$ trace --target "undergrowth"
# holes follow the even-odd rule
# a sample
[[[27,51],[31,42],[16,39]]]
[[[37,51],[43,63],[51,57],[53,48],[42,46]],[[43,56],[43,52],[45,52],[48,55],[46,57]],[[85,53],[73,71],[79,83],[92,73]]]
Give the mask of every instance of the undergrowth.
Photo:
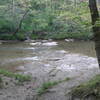
[[[23,75],[15,73],[2,69],[0,69],[0,74],[5,76],[8,77],[15,78],[13,79],[20,81],[18,82],[30,81],[31,80],[31,76],[27,75]]]
[[[49,89],[56,85],[58,85],[60,83],[70,80],[70,78],[66,78],[63,80],[56,81],[50,82],[51,81],[43,83],[41,87],[37,89],[37,94],[40,96],[47,92],[48,90]]]
[[[80,99],[85,98],[89,96],[94,96],[96,99],[97,100],[100,98],[100,75],[95,76],[94,78],[87,82],[76,87],[72,89],[72,97],[80,98],[82,98]]]

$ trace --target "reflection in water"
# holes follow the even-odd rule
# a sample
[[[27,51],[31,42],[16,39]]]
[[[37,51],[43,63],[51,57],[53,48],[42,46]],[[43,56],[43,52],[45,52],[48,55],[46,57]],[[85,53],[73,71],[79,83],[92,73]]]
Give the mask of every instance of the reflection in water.
[[[77,53],[85,55],[92,57],[96,57],[95,49],[94,42],[90,41],[92,42],[88,41],[90,42],[86,41],[87,42],[83,41],[79,41],[71,42],[66,42],[62,41],[60,42],[59,43],[59,47],[60,47],[65,50],[70,52],[71,53]]]

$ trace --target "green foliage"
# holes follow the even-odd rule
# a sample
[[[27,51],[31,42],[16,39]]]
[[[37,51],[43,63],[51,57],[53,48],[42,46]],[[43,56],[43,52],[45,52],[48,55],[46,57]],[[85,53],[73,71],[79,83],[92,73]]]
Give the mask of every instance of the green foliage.
[[[25,38],[24,34],[17,33],[16,35],[10,34],[0,34],[0,40],[25,40]]]
[[[0,75],[0,88],[2,88],[2,86],[3,84],[2,85],[3,81],[1,77]]]
[[[21,33],[17,33],[14,37],[15,37],[15,39],[23,41],[24,39],[25,41],[25,34]]]
[[[76,5],[75,2],[71,0],[55,0],[51,2],[51,0],[27,0],[29,1],[23,0],[14,0],[12,3],[12,0],[2,0],[4,1],[0,1],[0,33],[6,33],[11,34],[9,33],[14,33],[19,26],[21,21],[21,25],[18,32],[20,35],[18,33],[18,39],[23,40],[23,33],[26,34],[26,33],[33,34],[32,36],[31,34],[31,38],[35,39],[40,38],[46,38],[50,36],[50,38],[56,38],[56,36],[58,36],[57,39],[62,39],[67,37],[71,38],[69,37],[75,38],[75,37],[79,38],[84,37],[82,38],[87,38],[91,36],[91,30],[89,13],[88,4],[87,2],[83,2],[79,0],[77,0],[77,1]],[[25,13],[28,9],[29,11],[25,16],[24,15]],[[42,34],[40,35],[34,35],[34,33],[37,34]],[[10,37],[12,38],[8,38],[8,39],[12,39],[15,37]],[[1,39],[6,38],[4,37],[2,38],[0,38]],[[22,17],[24,16],[24,18]]]
[[[0,84],[2,82],[2,78],[0,76]]]
[[[56,83],[58,82],[46,82],[48,83],[43,83],[41,88],[38,89],[38,95],[40,96],[48,91],[48,89],[58,84]]]
[[[90,33],[57,33],[59,34],[55,33],[53,34],[48,34],[43,38],[46,39],[52,39],[59,40],[69,38],[79,39],[88,40],[93,38],[93,34],[92,33],[88,34]]]
[[[66,78],[63,80],[56,81],[52,82],[47,82],[43,83],[41,87],[37,89],[39,90],[37,92],[38,94],[40,96],[47,92],[48,90],[49,89],[56,85],[58,85],[60,83],[70,80],[70,78]]]
[[[34,40],[35,38],[35,40],[40,38],[41,37],[37,34],[31,34],[30,38],[31,36],[31,40],[32,38]]]
[[[20,82],[30,81],[31,80],[31,76],[18,74],[7,71],[3,69],[0,69],[0,74],[5,76],[13,78],[19,81]]]
[[[95,24],[95,26],[100,27],[100,17]]]
[[[92,96],[93,95],[97,98],[99,99],[100,97],[100,75],[98,75],[93,78],[93,79],[86,83],[80,85],[72,90],[72,95],[73,97],[82,98],[80,99],[87,97],[88,96]],[[97,100],[97,99],[96,98],[96,100]]]
[[[0,34],[0,39],[3,40],[16,40],[16,37],[11,34]]]

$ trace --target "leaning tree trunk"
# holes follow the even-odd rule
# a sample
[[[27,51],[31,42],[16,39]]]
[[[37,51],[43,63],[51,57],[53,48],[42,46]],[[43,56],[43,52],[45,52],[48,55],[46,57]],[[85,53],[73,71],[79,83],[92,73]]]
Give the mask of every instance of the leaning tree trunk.
[[[23,21],[25,17],[29,11],[28,9],[24,14],[20,21],[20,22],[16,30],[15,30],[14,34],[15,36],[17,32],[18,33],[21,28]]]
[[[96,0],[89,0],[89,6],[91,15],[92,23],[92,28],[94,33],[95,47],[98,60],[99,66],[100,68],[100,26],[96,26],[95,23],[96,25],[96,21],[98,21],[99,17],[99,13],[97,7]]]

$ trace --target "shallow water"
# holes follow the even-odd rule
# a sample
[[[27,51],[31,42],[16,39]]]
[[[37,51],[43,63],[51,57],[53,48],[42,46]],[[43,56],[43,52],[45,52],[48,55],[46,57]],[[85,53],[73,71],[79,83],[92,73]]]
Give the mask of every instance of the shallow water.
[[[56,68],[56,69],[68,71],[69,70],[83,69],[94,68],[98,67],[95,51],[94,47],[94,43],[92,42],[77,41],[71,42],[62,41],[52,42],[46,42],[44,43],[40,41],[38,42],[34,42],[36,43],[30,42],[24,42],[8,43],[4,43],[0,45],[0,67],[3,68],[16,72],[15,71],[29,72],[34,73],[34,74],[40,72],[42,75],[44,72],[48,72],[51,70]],[[31,45],[34,44],[36,45]]]
[[[49,42],[49,41],[33,41],[29,42],[19,42],[11,43],[13,42],[8,43],[6,42],[2,44],[0,44],[0,68],[4,68],[11,71],[16,72],[18,72],[22,74],[29,74],[33,76],[32,87],[30,92],[32,93],[32,99],[34,93],[36,96],[36,91],[32,91],[35,89],[37,90],[37,88],[41,86],[44,82],[62,80],[66,78],[70,78],[70,80],[62,83],[50,89],[51,92],[45,94],[38,99],[41,100],[70,100],[68,94],[69,96],[69,92],[73,87],[78,85],[88,80],[97,74],[100,74],[100,72],[97,61],[93,42],[75,41],[74,42],[58,41],[54,42],[54,41]],[[23,98],[26,93],[27,95],[28,90],[26,90],[27,92],[23,91],[25,88],[26,87],[14,89],[11,86],[11,88],[10,90],[5,88],[5,92],[1,91],[1,94],[4,93],[4,95],[1,95],[0,98],[8,98],[6,100],[26,100]],[[15,98],[13,97],[14,95],[15,97]],[[6,92],[9,91],[11,92]],[[5,95],[6,93],[6,97]]]

